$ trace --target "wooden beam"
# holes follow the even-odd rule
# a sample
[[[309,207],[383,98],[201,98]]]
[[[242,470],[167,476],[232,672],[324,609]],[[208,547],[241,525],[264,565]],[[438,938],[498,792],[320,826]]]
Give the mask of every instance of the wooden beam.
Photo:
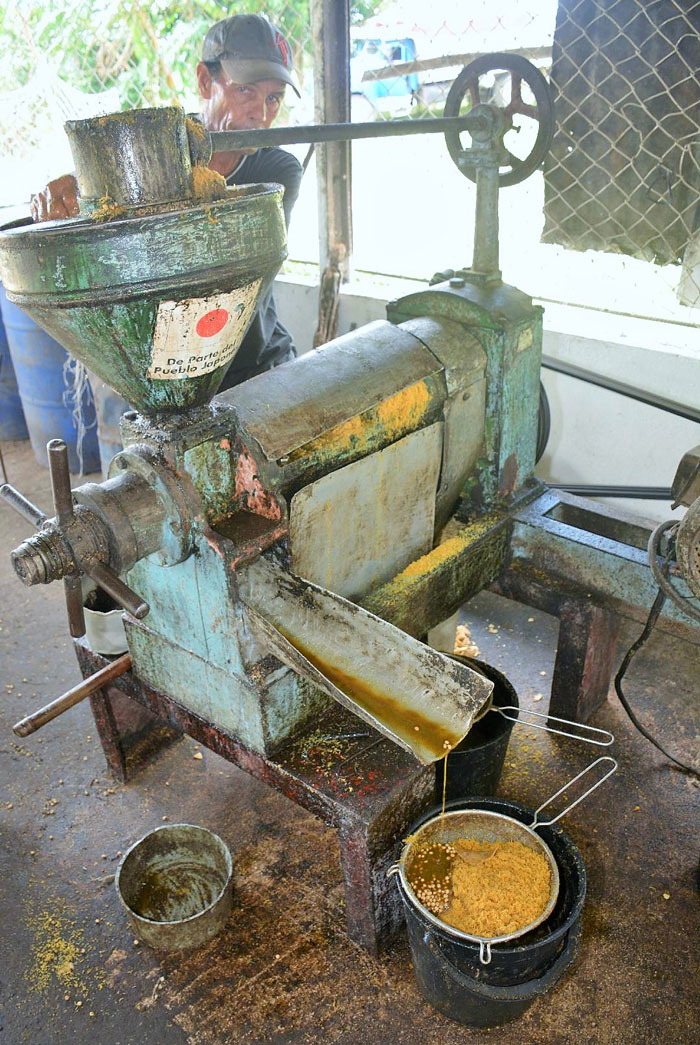
[[[366,70],[362,78],[363,82],[375,81],[398,76],[404,76],[436,69],[468,64],[486,52],[476,52],[442,56],[434,58],[416,59],[409,62],[396,63],[377,69]],[[552,46],[515,49],[499,52],[511,55],[518,55],[531,60],[547,59],[551,61]]]
[[[310,9],[314,56],[314,80],[315,118],[318,123],[350,122],[350,74],[349,69],[350,35],[349,0],[311,0]],[[351,146],[349,142],[330,142],[316,146],[319,199],[320,268],[322,273],[330,267],[339,268],[343,280],[347,278],[352,247],[351,184]]]

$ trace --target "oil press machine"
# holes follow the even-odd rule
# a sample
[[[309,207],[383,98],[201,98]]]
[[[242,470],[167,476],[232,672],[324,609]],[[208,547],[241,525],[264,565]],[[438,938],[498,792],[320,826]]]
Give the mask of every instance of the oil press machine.
[[[585,720],[608,693],[619,613],[642,614],[656,592],[644,549],[648,535],[595,505],[551,491],[534,477],[543,312],[527,295],[502,283],[498,266],[497,190],[531,174],[548,148],[552,116],[547,84],[528,62],[496,55],[491,67],[511,70],[512,100],[504,109],[478,102],[478,69],[467,67],[453,85],[443,120],[428,121],[444,132],[452,158],[478,186],[473,266],[389,304],[386,321],[369,324],[216,397],[215,393],[262,295],[286,256],[280,187],[260,185],[225,190],[219,198],[198,198],[192,173],[207,163],[209,149],[397,133],[373,124],[207,135],[178,109],[142,110],[68,124],[81,198],[80,217],[36,226],[19,222],[0,233],[0,274],[9,297],[135,407],[121,420],[124,449],[111,460],[108,480],[70,488],[65,448],[58,440],[48,445],[56,516],[50,519],[10,486],[2,496],[39,529],[12,553],[15,570],[26,585],[62,579],[84,683],[47,712],[31,715],[17,728],[24,736],[88,693],[111,770],[124,779],[144,752],[145,722],[175,727],[285,792],[338,829],[350,935],[371,950],[397,926],[402,916],[385,876],[402,831],[434,797],[434,762],[461,739],[490,698],[491,682],[423,644],[426,634],[485,586],[559,615],[561,624],[550,711]],[[129,653],[113,661],[90,650],[83,638],[83,577],[88,576],[123,607]],[[526,161],[516,160],[502,142],[514,112],[527,112],[541,120],[535,146]],[[528,82],[536,103],[522,101],[521,82]],[[420,121],[407,121],[404,133],[421,133]],[[670,605],[667,620],[682,616]]]

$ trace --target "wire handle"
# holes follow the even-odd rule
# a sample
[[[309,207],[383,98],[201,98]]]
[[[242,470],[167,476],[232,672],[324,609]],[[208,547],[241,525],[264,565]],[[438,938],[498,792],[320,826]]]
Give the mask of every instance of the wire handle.
[[[508,706],[502,707],[493,705],[490,710],[498,712],[506,719],[515,723],[571,738],[597,746],[610,746],[614,741],[614,735],[608,731],[582,723],[531,710],[522,709],[515,706]],[[554,728],[534,722],[522,721],[522,715],[528,715],[564,724],[577,729],[584,733],[594,734],[607,739],[596,739],[592,736],[587,736]],[[506,715],[507,711],[515,712],[515,715]]]
[[[533,828],[552,825],[573,809],[596,789],[618,769],[618,762],[610,756],[603,756],[592,763],[561,787],[555,794],[551,796],[535,811],[533,821],[529,827]],[[605,762],[611,763],[612,767],[594,784],[577,799],[572,803],[568,805],[554,818],[544,821],[538,821],[538,814],[570,787],[595,768]]]

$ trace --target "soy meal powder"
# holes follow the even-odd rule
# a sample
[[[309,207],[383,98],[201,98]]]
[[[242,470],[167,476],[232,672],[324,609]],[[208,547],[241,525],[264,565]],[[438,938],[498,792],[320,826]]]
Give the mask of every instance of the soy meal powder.
[[[539,917],[549,902],[551,891],[551,872],[545,856],[520,842],[482,842],[466,837],[452,840],[448,843],[424,843],[415,855],[409,878],[413,889],[421,903],[448,925],[470,935],[486,938],[503,936],[523,929]]]

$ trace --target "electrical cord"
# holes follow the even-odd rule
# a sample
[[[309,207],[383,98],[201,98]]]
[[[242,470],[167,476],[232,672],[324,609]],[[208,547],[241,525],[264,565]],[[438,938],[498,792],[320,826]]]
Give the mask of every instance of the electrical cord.
[[[648,555],[649,565],[654,579],[661,590],[686,614],[696,621],[700,623],[700,610],[690,604],[687,597],[682,596],[671,583],[657,562],[658,544],[660,538],[668,529],[679,527],[679,521],[672,519],[659,524],[651,534],[648,543]]]
[[[660,586],[643,630],[639,637],[633,644],[627,652],[614,679],[614,687],[618,697],[625,711],[633,724],[644,737],[667,758],[686,772],[696,776],[700,776],[700,772],[692,766],[674,757],[652,736],[636,717],[622,689],[622,681],[634,656],[647,642],[657,622],[667,596],[664,586]],[[657,528],[651,536],[649,544],[651,550],[653,540],[654,542],[653,560],[660,577],[670,586],[663,573],[656,563],[656,542],[657,536],[671,525],[674,521],[663,524]],[[670,556],[670,547],[667,556],[667,561]],[[650,564],[653,558],[650,552]],[[675,598],[681,597],[676,594],[674,589]],[[668,568],[666,562],[663,568]]]

